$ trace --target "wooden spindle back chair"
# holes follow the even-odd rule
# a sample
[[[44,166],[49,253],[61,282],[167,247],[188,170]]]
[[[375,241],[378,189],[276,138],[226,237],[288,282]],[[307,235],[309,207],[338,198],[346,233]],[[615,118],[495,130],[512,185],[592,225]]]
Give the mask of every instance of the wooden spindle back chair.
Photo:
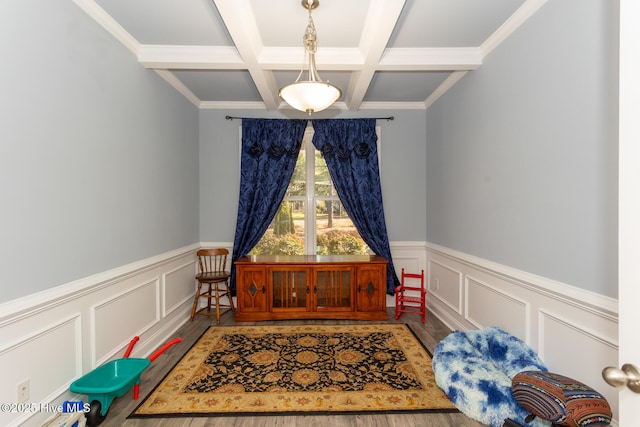
[[[235,309],[229,284],[230,273],[226,268],[229,251],[224,248],[214,248],[210,249],[202,249],[197,252],[199,267],[199,272],[196,276],[197,286],[197,290],[195,295],[191,313],[191,321],[197,315],[215,316],[218,324],[220,323],[221,316],[228,312],[234,312]],[[198,310],[198,306],[201,299],[206,299],[206,304]]]

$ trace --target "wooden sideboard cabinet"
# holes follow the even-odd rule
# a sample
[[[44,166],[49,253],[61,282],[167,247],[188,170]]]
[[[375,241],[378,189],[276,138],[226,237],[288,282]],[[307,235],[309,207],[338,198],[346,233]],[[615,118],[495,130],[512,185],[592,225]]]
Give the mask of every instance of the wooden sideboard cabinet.
[[[235,262],[236,280],[237,310],[235,316],[236,321],[249,321],[295,319],[342,319],[365,320],[387,320],[386,303],[386,280],[387,260],[379,256],[343,255],[321,256],[302,255],[296,256],[264,256],[244,256]]]

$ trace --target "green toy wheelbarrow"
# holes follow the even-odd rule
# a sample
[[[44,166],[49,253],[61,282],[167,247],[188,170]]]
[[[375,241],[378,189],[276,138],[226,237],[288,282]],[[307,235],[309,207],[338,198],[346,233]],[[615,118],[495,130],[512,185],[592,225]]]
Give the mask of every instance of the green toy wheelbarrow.
[[[173,345],[182,341],[180,337],[171,340],[147,358],[128,358],[139,337],[135,336],[131,341],[125,353],[123,358],[110,361],[79,378],[71,384],[70,391],[76,393],[87,394],[90,408],[86,415],[88,426],[97,426],[105,419],[110,406],[114,399],[123,396],[133,387],[135,400],[139,397],[140,375],[157,357]]]

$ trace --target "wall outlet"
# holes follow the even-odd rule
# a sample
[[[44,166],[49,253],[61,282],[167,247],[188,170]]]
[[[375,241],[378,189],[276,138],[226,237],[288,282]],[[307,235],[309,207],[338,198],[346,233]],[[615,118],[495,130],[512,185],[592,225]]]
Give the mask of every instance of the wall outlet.
[[[440,283],[438,278],[435,278],[435,287],[436,291],[439,291],[440,289]]]
[[[17,394],[17,403],[24,403],[28,401],[30,397],[30,383],[28,378],[17,384],[16,388]]]

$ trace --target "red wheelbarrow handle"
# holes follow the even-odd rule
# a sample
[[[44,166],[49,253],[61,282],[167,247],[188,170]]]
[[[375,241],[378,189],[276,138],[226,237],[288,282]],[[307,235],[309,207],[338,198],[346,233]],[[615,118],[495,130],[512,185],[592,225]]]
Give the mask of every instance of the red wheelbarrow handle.
[[[130,343],[123,357],[125,358],[129,358],[130,355],[133,348],[139,339],[140,339],[139,336],[135,336],[130,342]]]
[[[165,351],[170,347],[175,344],[179,343],[183,340],[179,337],[176,338],[168,342],[151,355],[149,357],[150,362],[152,362]]]

